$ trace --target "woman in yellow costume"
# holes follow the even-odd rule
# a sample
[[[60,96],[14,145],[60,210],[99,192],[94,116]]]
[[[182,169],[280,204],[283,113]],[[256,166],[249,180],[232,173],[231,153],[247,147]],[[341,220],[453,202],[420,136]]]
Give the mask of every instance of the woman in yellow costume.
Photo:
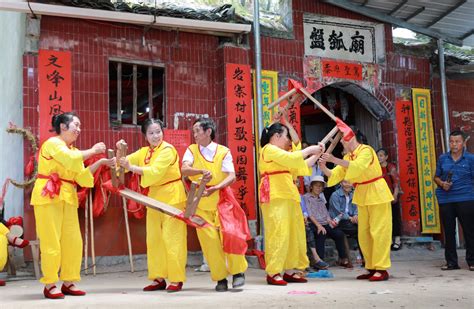
[[[0,271],[4,268],[6,264],[8,256],[8,252],[7,247],[9,245],[20,248],[24,248],[29,244],[29,240],[24,240],[19,237],[12,236],[9,229],[2,223],[0,221]],[[0,286],[5,286],[6,282],[0,279]]]
[[[347,154],[342,159],[336,158],[330,154],[323,154],[320,160],[320,167],[328,178],[328,186],[333,186],[344,180],[351,182],[355,188],[352,202],[358,206],[358,238],[365,261],[365,267],[369,273],[359,275],[356,279],[367,279],[371,281],[379,281],[388,280],[389,276],[387,269],[391,267],[390,254],[392,223],[391,203],[393,196],[386,182],[383,177],[381,167],[377,155],[372,147],[361,143],[364,137],[360,132],[353,129],[357,134],[352,133],[344,136],[341,142]],[[330,171],[326,165],[326,161],[338,165]]]
[[[259,167],[261,176],[260,189],[260,200],[264,223],[265,245],[265,255],[267,279],[267,283],[273,285],[285,285],[289,282],[303,283],[308,281],[293,270],[304,270],[310,264],[306,254],[306,241],[304,220],[300,205],[300,195],[293,181],[293,175],[311,175],[312,169],[319,155],[324,150],[324,145],[311,146],[302,150],[288,151],[292,146],[287,127],[280,123],[275,123],[262,131]],[[280,274],[285,271],[283,278]]]
[[[53,299],[62,298],[66,295],[79,296],[85,295],[84,291],[79,290],[73,283],[80,281],[80,270],[82,259],[82,240],[78,218],[78,200],[76,185],[84,187],[93,187],[93,173],[100,166],[105,164],[111,166],[115,163],[115,159],[101,159],[87,168],[84,167],[83,161],[95,154],[104,153],[106,148],[104,143],[98,143],[88,150],[81,151],[72,146],[81,132],[81,121],[75,113],[69,112],[53,116],[52,121],[52,127],[57,135],[46,140],[40,148],[38,162],[38,176],[32,192],[31,203],[34,207],[37,235],[40,241],[41,265],[43,276],[40,280],[45,286],[43,293],[45,297]],[[63,281],[61,292],[56,288],[56,283],[59,279]],[[60,270],[60,277],[57,276]]]
[[[179,209],[184,210],[187,198],[181,178],[179,163],[179,156],[173,145],[163,141],[163,124],[160,120],[149,119],[144,122],[141,129],[149,145],[140,149],[124,158],[120,158],[120,165],[133,173],[141,175],[140,183],[148,196]],[[146,233],[148,269],[148,278],[154,282],[143,289],[145,291],[166,290],[170,292],[181,291],[183,283],[186,279],[185,269],[187,257],[187,228],[184,222],[156,210],[147,209],[146,224]],[[169,279],[170,283],[167,288],[165,279]]]

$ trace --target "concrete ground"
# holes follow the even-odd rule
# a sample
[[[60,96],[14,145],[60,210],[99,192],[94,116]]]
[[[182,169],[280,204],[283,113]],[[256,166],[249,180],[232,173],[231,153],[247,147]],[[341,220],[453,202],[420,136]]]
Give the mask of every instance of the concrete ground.
[[[164,291],[142,292],[142,288],[149,283],[146,272],[146,265],[143,260],[137,262],[135,274],[127,271],[128,264],[98,268],[98,273],[95,277],[91,275],[85,276],[79,286],[89,293],[83,297],[68,297],[63,300],[47,300],[42,297],[42,285],[34,279],[26,278],[8,279],[7,286],[0,288],[0,308],[123,308],[180,307],[209,308],[214,305],[223,308],[280,308],[287,307],[306,308],[311,306],[321,308],[474,308],[474,272],[468,270],[464,258],[464,251],[459,251],[461,270],[441,271],[440,267],[444,262],[442,249],[431,251],[424,248],[404,248],[392,255],[391,277],[389,281],[381,282],[358,281],[353,278],[364,271],[359,267],[349,270],[338,267],[330,268],[335,278],[327,279],[312,279],[306,284],[290,284],[286,287],[270,286],[265,283],[265,273],[258,269],[249,269],[246,274],[247,282],[243,289],[220,293],[214,291],[215,284],[210,280],[209,273],[195,272],[192,267],[188,269],[188,279],[184,286],[184,290],[178,293],[169,294]]]

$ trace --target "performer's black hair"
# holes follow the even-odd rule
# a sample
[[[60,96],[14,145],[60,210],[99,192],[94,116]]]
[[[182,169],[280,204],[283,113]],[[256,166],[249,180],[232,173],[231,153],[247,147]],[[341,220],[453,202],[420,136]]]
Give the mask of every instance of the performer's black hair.
[[[263,147],[270,142],[271,137],[276,133],[280,133],[280,134],[284,132],[284,129],[286,129],[287,135],[289,139],[290,139],[288,127],[278,122],[276,122],[269,126],[270,127],[265,127],[262,131],[260,142],[261,147]]]
[[[357,142],[361,144],[365,144],[368,145],[368,141],[365,135],[355,126],[351,125],[350,127],[354,133],[356,138]]]
[[[150,118],[145,120],[141,127],[141,131],[145,136],[149,126],[153,124],[158,124],[163,131],[164,124],[160,119]]]
[[[211,129],[211,140],[214,140],[215,138],[216,126],[215,122],[211,119],[207,117],[201,117],[194,121],[193,126],[197,123],[199,123],[200,127],[205,131],[209,129]]]
[[[66,112],[61,114],[53,115],[51,122],[52,128],[51,132],[55,132],[59,135],[61,132],[61,128],[60,126],[62,123],[66,125],[66,128],[69,128],[69,124],[72,122],[74,117],[78,117],[79,118],[76,113],[72,112]]]

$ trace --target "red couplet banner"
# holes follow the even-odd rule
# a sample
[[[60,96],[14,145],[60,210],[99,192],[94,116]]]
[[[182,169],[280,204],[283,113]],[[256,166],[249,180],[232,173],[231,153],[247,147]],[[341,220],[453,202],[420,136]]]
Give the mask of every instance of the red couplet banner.
[[[403,220],[407,225],[405,229],[407,233],[420,232],[420,220],[418,178],[415,135],[414,129],[413,108],[412,102],[407,100],[396,100],[396,120],[398,135],[399,168],[401,189],[403,193],[400,198],[402,209],[402,216]]]
[[[61,113],[71,111],[72,107],[72,86],[71,63],[71,53],[66,51],[40,50],[39,55],[38,67],[39,85],[39,130],[40,144],[55,133],[50,132],[52,116]]]
[[[362,80],[362,64],[344,62],[329,60],[322,60],[321,63],[322,67],[321,68],[323,77],[332,77],[336,78],[358,80]]]
[[[226,95],[228,138],[228,146],[232,154],[234,161],[236,176],[236,181],[232,186],[236,197],[247,216],[249,220],[256,220],[256,203],[253,147],[252,126],[252,91],[250,66],[238,64],[226,64]]]

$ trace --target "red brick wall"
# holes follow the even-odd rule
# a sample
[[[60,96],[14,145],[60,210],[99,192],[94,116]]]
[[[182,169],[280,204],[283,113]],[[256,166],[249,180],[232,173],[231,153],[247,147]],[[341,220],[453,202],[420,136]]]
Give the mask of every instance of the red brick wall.
[[[144,27],[43,16],[41,25],[40,48],[72,51],[73,108],[80,114],[83,130],[78,142],[79,148],[86,148],[101,140],[111,148],[120,137],[126,139],[131,150],[142,146],[144,141],[138,128],[124,127],[118,130],[110,128],[108,114],[108,57],[114,57],[133,60],[151,61],[165,66],[166,82],[166,124],[172,129],[176,112],[207,114],[217,120],[218,128],[217,140],[222,143],[226,141],[225,78],[225,63],[242,63],[254,66],[253,40],[250,36],[250,49],[219,44],[219,39],[213,36],[170,31],[150,30],[144,34]],[[294,0],[293,6],[294,40],[265,37],[261,39],[262,69],[280,72],[280,88],[286,88],[285,82],[288,77],[303,80],[303,64],[304,50],[302,18],[304,12],[315,13],[362,20],[371,19],[316,1]],[[391,26],[386,26],[385,33],[386,63],[380,66],[381,78],[380,90],[393,103],[402,90],[414,87],[431,88],[429,59],[397,54],[392,46]],[[96,220],[96,241],[97,255],[123,255],[127,253],[122,211],[117,200],[113,200],[106,215]],[[24,108],[25,126],[30,127],[37,133],[38,112],[37,55],[25,55],[24,60]],[[474,109],[468,100],[472,83],[450,81],[448,88],[452,110],[461,111]],[[382,144],[389,149],[392,158],[397,158],[395,122],[393,118],[382,122]],[[145,253],[145,221],[132,219],[131,228],[135,254]],[[440,127],[439,100],[436,96],[438,87],[433,92],[434,119],[436,127]],[[178,129],[188,129],[194,120],[193,116],[179,121]],[[31,207],[25,206],[25,215],[28,226],[34,226]],[[194,232],[190,230],[190,250],[198,250]],[[29,228],[27,237],[32,238],[34,228]],[[451,123],[457,123],[460,118],[454,118]],[[25,200],[28,205],[29,197],[27,191]],[[148,47],[142,45],[143,36]]]

